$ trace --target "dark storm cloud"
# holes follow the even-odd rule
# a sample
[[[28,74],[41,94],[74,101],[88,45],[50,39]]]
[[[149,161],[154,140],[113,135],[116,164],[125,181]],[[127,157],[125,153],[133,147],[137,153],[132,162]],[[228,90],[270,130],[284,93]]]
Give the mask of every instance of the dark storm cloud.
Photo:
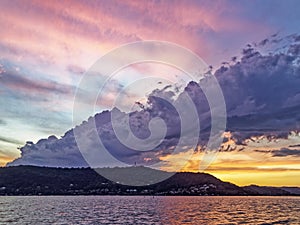
[[[242,142],[243,140],[252,136],[256,136],[265,135],[271,137],[286,137],[291,130],[300,130],[300,75],[299,64],[295,63],[299,58],[298,52],[279,53],[271,55],[264,55],[250,46],[242,51],[244,52],[241,60],[233,65],[226,67],[221,67],[215,74],[222,88],[226,102],[228,118],[228,130],[233,132],[238,141]]]
[[[295,43],[291,43],[289,48],[285,51],[264,55],[250,45],[245,48],[240,59],[235,59],[233,63],[224,64],[215,73],[223,92],[227,109],[227,130],[231,132],[236,144],[245,145],[245,140],[254,136],[264,136],[269,139],[286,138],[291,131],[300,131],[300,68],[298,50]],[[111,121],[111,111],[106,111],[98,114],[74,129],[85,127],[82,135],[96,148],[96,142],[89,138],[92,131],[91,125],[95,122],[99,136],[103,141],[105,146],[111,154],[121,161],[131,164],[135,162],[142,164],[157,162],[161,156],[171,154],[173,146],[176,146],[181,135],[180,130],[180,117],[173,106],[177,104],[185,104],[179,100],[183,93],[179,93],[167,87],[161,90],[155,89],[148,97],[148,106],[143,108],[138,112],[129,112],[130,124],[133,133],[140,138],[145,138],[150,135],[148,126],[151,119],[158,116],[164,120],[167,126],[167,133],[165,138],[159,146],[150,152],[138,152],[123,145],[116,136]],[[27,145],[21,149],[23,156],[9,165],[27,164],[50,165],[64,165],[65,161],[58,160],[59,157],[67,156],[68,166],[86,165],[79,153],[74,137],[73,130],[69,130],[61,139],[42,140],[36,144]],[[205,84],[209,76],[199,81],[192,81],[185,87],[184,92],[190,96],[196,106],[201,126],[199,141],[202,150],[205,150],[211,127],[211,118],[209,104],[200,86]],[[273,157],[299,156],[299,150],[285,149],[281,149],[263,153],[271,153]],[[127,114],[115,109],[121,124]],[[222,151],[238,151],[242,148],[226,147]],[[193,127],[192,120],[189,126]],[[190,142],[185,144],[190,147]]]

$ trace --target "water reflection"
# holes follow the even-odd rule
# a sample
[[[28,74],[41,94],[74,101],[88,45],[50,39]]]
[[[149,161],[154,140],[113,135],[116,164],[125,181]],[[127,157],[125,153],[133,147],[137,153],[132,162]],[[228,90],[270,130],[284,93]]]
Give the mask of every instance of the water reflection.
[[[300,197],[173,197],[131,196],[47,196],[35,197],[0,197],[0,224],[108,224],[213,224],[300,224]]]

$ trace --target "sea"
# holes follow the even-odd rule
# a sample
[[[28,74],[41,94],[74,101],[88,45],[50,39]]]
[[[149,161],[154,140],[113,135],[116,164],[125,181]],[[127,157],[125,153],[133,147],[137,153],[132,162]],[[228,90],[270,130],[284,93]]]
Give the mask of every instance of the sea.
[[[20,225],[25,224],[35,225],[46,224],[84,224],[131,224],[187,224],[206,225],[226,224],[230,225],[241,224],[261,225],[274,224],[300,224],[300,197],[247,197],[195,196],[130,196],[2,196],[0,199],[0,224],[16,224]]]

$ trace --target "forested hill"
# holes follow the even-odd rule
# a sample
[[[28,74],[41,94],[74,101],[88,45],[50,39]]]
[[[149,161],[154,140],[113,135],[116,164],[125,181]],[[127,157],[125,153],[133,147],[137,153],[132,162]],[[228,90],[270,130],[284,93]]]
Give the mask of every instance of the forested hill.
[[[224,182],[209,174],[203,173],[195,173],[183,172],[177,173],[166,180],[156,184],[141,186],[130,186],[122,185],[117,182],[110,181],[101,176],[92,169],[88,168],[56,168],[27,166],[18,166],[14,167],[6,167],[0,168],[0,195],[291,195],[295,195],[295,187],[292,194],[288,189],[260,187],[256,186],[240,187],[228,182]],[[131,167],[127,168],[99,169],[102,170],[110,170],[122,175],[122,171],[130,170],[134,178],[135,173],[140,173],[151,169],[144,167]],[[157,173],[167,173],[162,171],[157,171]]]

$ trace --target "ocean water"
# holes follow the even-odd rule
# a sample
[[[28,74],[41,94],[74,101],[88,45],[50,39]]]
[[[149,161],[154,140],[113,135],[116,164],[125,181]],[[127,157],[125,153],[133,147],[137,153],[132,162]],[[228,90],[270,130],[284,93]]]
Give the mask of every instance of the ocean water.
[[[210,197],[173,197],[131,196],[25,196],[23,197],[0,197],[0,224],[98,224],[200,224],[262,224],[300,224],[300,197]]]

